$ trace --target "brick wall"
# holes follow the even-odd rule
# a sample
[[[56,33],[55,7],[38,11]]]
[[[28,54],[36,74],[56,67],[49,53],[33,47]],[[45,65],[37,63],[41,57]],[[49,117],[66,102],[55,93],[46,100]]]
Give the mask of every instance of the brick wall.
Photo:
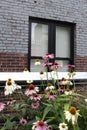
[[[76,23],[76,27],[75,46],[75,57],[76,71],[87,71],[87,0],[41,0],[1,0],[0,3],[0,71],[21,71],[26,65],[27,67],[27,62],[28,56],[27,58],[28,50],[28,39],[29,33],[28,35],[29,29],[29,16],[38,17],[43,18],[69,22]]]
[[[10,72],[8,71],[13,72],[18,72],[23,71],[26,66],[27,68],[27,55],[25,54],[23,54],[15,52],[8,52],[10,53],[6,52],[0,52],[0,71],[2,72],[6,72],[6,71]]]

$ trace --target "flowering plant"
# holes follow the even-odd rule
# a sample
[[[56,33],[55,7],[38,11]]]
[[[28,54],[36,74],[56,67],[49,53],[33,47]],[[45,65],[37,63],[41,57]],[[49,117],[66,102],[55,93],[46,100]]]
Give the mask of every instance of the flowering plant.
[[[74,82],[73,77],[75,74],[74,69],[75,65],[67,65],[68,69],[69,67],[68,79],[67,79],[63,77],[60,81],[58,78],[58,70],[61,66],[59,63],[51,61],[54,57],[54,55],[52,54],[47,54],[42,58],[45,60],[42,66],[47,67],[50,72],[51,78],[49,81],[48,75],[48,71],[46,75],[47,81],[48,82],[43,81],[44,73],[45,72],[41,71],[40,70],[41,84],[36,84],[32,81],[27,81],[27,88],[21,90],[21,86],[17,85],[10,77],[6,82],[6,83],[4,91],[5,96],[9,97],[8,101],[2,102],[0,102],[0,118],[4,121],[4,125],[1,128],[1,130],[86,130],[87,128],[87,98],[83,95],[77,93],[77,89],[75,85],[75,80]],[[40,65],[40,61],[38,60],[37,59],[35,65]],[[8,111],[7,112],[7,113],[4,112]]]

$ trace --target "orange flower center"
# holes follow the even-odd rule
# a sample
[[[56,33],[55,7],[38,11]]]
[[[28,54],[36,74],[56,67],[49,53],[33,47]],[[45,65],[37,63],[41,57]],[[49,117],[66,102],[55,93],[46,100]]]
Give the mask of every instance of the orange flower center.
[[[67,87],[66,90],[68,92],[71,90]]]
[[[74,115],[76,114],[76,108],[72,106],[71,106],[69,110],[70,113]]]
[[[66,80],[63,76],[62,81],[66,81]]]
[[[42,71],[40,71],[41,76],[44,72]]]
[[[40,60],[39,59],[35,59],[35,62],[40,62]]]
[[[12,79],[10,77],[7,81],[7,85],[12,85]]]
[[[34,89],[34,85],[32,84],[30,84],[29,87],[30,90],[33,90]]]
[[[50,95],[54,95],[54,93],[52,92],[50,92]]]
[[[49,82],[47,85],[48,86],[49,86],[53,85]]]
[[[13,82],[9,81],[8,80],[7,85],[11,86],[9,85],[12,85],[12,83]]]
[[[58,65],[58,62],[54,62],[54,65]]]
[[[39,121],[39,125],[42,126],[44,125],[44,122],[43,121]]]
[[[24,71],[28,71],[28,68],[26,67],[25,66]]]
[[[61,89],[64,89],[64,86],[60,86]]]
[[[38,97],[38,94],[34,94],[34,97]]]

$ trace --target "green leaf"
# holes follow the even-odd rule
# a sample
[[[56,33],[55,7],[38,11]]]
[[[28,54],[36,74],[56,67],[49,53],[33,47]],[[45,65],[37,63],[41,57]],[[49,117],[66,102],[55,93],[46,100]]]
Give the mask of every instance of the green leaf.
[[[15,122],[11,122],[8,118],[5,124],[5,127],[10,130],[12,130],[13,126],[15,126],[16,122],[14,121]]]
[[[52,107],[52,104],[42,102],[42,104],[48,106],[48,107]]]
[[[47,120],[45,121],[48,123],[56,119],[56,117],[51,117]]]
[[[70,106],[70,103],[66,103],[65,105],[64,103],[64,110],[68,110]]]
[[[51,109],[50,105],[49,107],[48,105],[44,110],[42,120],[44,120],[44,119]]]
[[[6,128],[4,127],[2,127],[1,130],[6,130]]]

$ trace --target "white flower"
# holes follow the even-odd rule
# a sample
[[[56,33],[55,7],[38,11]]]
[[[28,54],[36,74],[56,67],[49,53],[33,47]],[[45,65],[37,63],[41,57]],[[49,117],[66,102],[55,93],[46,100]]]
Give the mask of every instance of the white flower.
[[[35,62],[36,67],[37,65],[41,65],[41,63],[39,59],[36,59]]]
[[[48,86],[47,85],[46,90],[54,90],[55,88],[55,87],[51,85],[52,86]]]
[[[36,129],[36,125],[33,125],[32,128],[32,130],[35,130]]]
[[[64,95],[70,95],[74,92],[70,91],[72,90],[68,91],[66,90],[64,93],[66,94]]]
[[[41,80],[44,80],[46,77],[46,75],[42,70],[39,72]]]
[[[87,99],[85,99],[85,102],[87,102]]]
[[[7,95],[12,94],[14,91],[14,86],[12,85],[8,86],[5,86],[5,90],[4,94]]]
[[[11,94],[17,89],[21,89],[21,86],[17,85],[10,77],[6,82],[5,90],[4,94],[7,95]]]
[[[25,82],[29,83],[33,83],[33,80],[28,80]]]
[[[20,89],[21,89],[21,86],[16,84],[14,85],[15,89],[15,90]]]
[[[35,62],[35,65],[40,65],[42,63],[38,62]]]
[[[28,68],[26,66],[23,71],[24,72],[29,72]]]
[[[76,108],[72,106],[71,106],[67,112],[65,109],[64,113],[65,117],[68,122],[71,121],[73,123],[71,124],[76,124],[77,122],[78,116],[80,116],[79,111],[80,110],[76,110]]]
[[[59,129],[62,130],[68,130],[68,128],[67,124],[63,123],[60,123],[59,125]]]

